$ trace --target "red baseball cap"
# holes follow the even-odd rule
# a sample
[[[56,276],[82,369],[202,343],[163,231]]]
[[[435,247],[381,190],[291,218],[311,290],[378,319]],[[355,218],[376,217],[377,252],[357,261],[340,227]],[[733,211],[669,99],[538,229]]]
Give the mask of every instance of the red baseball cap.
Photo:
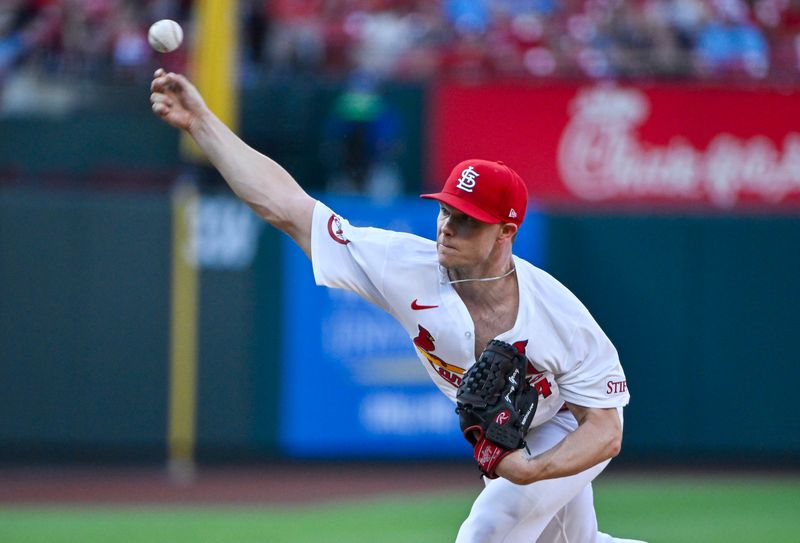
[[[502,162],[477,159],[471,159],[460,163],[454,168],[445,182],[441,192],[420,195],[422,198],[435,199],[448,205],[479,221],[492,224],[503,223],[512,223],[518,226],[522,223],[527,208],[528,194],[526,185],[520,176],[512,169]]]

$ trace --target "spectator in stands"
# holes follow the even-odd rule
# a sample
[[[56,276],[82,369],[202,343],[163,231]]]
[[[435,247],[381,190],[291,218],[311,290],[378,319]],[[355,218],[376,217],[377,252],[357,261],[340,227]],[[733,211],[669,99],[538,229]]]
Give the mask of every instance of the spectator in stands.
[[[299,71],[308,72],[320,70],[324,62],[323,0],[271,0],[265,3],[265,15],[269,21],[270,33],[267,39],[267,56],[271,68],[278,73],[284,74]]]
[[[715,75],[729,75],[744,74],[758,78],[766,76],[769,69],[769,52],[768,45],[763,33],[749,18],[749,7],[742,0],[716,0],[711,4],[716,16],[707,22],[699,31],[696,53],[701,73]]]
[[[706,77],[779,77],[796,79],[800,70],[800,0],[266,0],[239,0],[245,37],[243,58],[248,61],[246,75],[263,70],[275,74],[303,73],[343,78],[354,70],[368,70],[382,77],[422,79],[442,76],[477,81],[490,77],[585,77],[592,78],[683,77],[700,74]],[[0,3],[0,77],[17,65],[55,73],[83,74],[110,73],[126,78],[150,75],[149,52],[142,39],[151,21],[167,16],[187,24],[193,0],[5,0]]]
[[[323,161],[329,171],[328,191],[346,194],[370,194],[377,197],[390,198],[402,192],[402,181],[397,163],[397,159],[402,148],[402,139],[399,115],[391,105],[380,93],[379,82],[374,76],[365,72],[356,72],[351,76],[345,89],[336,99],[326,125],[322,149]]]
[[[141,79],[141,75],[149,68],[149,62],[152,57],[152,51],[148,44],[145,27],[139,22],[136,12],[129,6],[123,6],[114,16],[111,40],[113,48],[112,53],[112,61],[119,77],[132,80]]]

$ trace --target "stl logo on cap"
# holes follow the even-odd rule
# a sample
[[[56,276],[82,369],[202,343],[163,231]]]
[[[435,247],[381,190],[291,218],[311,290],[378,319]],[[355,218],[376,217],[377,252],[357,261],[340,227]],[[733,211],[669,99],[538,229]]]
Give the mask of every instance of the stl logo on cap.
[[[457,188],[471,193],[476,184],[476,178],[480,176],[475,170],[474,166],[470,165],[461,172],[461,176],[458,180]]]
[[[519,226],[523,221],[527,205],[528,196],[526,184],[517,173],[503,162],[480,159],[469,159],[458,164],[453,168],[445,181],[441,191],[436,193],[421,194],[421,197],[437,200],[461,212],[478,221],[491,224],[512,223]]]

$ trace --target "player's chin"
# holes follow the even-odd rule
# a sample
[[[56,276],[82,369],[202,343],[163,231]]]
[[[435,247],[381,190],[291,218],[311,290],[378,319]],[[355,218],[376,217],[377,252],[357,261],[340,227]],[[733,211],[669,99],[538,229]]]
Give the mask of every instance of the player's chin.
[[[439,264],[443,267],[448,268],[458,265],[458,258],[457,251],[449,247],[446,247],[441,245],[437,245],[437,255]]]

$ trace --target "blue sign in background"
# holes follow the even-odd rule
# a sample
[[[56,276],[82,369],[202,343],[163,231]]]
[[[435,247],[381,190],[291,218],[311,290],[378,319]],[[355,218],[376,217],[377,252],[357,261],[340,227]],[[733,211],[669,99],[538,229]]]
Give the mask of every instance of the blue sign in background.
[[[284,333],[282,365],[281,446],[287,456],[310,458],[386,458],[467,457],[472,452],[460,433],[453,403],[438,390],[417,358],[411,340],[399,324],[387,313],[348,291],[315,286],[311,264],[303,252],[286,236],[284,243],[283,308]],[[325,197],[324,203],[356,226],[372,226],[412,233],[435,240],[438,203],[409,197],[382,204],[365,198]],[[545,218],[530,209],[515,243],[514,253],[541,267],[545,253]]]

